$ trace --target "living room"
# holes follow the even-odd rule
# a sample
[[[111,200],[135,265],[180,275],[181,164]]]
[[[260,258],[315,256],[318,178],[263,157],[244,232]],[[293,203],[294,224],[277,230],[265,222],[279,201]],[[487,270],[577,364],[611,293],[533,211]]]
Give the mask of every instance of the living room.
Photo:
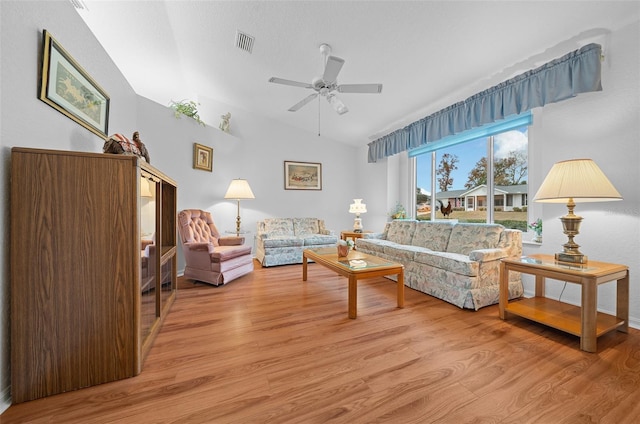
[[[211,212],[222,231],[235,229],[236,203],[223,198],[231,179],[247,178],[257,198],[242,202],[242,222],[246,229],[255,233],[256,222],[267,217],[313,216],[325,219],[327,228],[337,231],[353,227],[353,217],[347,209],[355,197],[364,199],[368,208],[363,220],[365,228],[380,232],[389,218],[387,214],[397,201],[410,206],[411,160],[403,153],[369,164],[366,139],[358,147],[318,134],[316,126],[307,131],[249,112],[244,108],[210,97],[200,97],[201,115],[208,125],[204,127],[187,119],[175,119],[170,108],[137,94],[69,1],[1,1],[2,68],[1,149],[4,177],[0,189],[2,208],[0,219],[4,242],[0,246],[0,315],[4,324],[0,327],[0,394],[5,408],[10,404],[9,319],[9,224],[9,166],[12,146],[80,151],[100,153],[104,141],[37,99],[42,31],[46,28],[111,96],[109,132],[129,135],[138,130],[150,153],[151,164],[178,181],[178,208],[200,208]],[[640,328],[640,295],[638,286],[640,237],[639,172],[640,108],[639,7],[637,2],[608,2],[612,16],[625,16],[613,21],[604,14],[601,21],[581,29],[584,33],[599,28],[605,48],[602,69],[602,90],[536,109],[529,133],[529,174],[530,200],[552,165],[561,160],[584,156],[595,160],[625,199],[621,202],[580,204],[575,212],[586,218],[577,241],[590,259],[625,264],[630,268],[630,326]],[[543,217],[544,244],[524,244],[524,253],[556,253],[566,240],[558,218],[567,212],[564,205],[530,203],[530,218]],[[323,177],[320,191],[291,191],[283,188],[283,162],[288,160],[321,163]],[[197,142],[214,148],[213,173],[193,169],[193,146]],[[599,293],[601,311],[615,311],[615,286],[604,285]],[[439,105],[434,112],[475,93],[465,91],[444,99],[425,99]],[[219,116],[231,112],[231,135],[218,130]],[[563,296],[571,303],[580,303],[580,290],[568,286]],[[533,282],[525,279],[525,293],[533,294]],[[558,297],[562,284],[548,291],[549,297]],[[542,53],[538,51],[525,51],[518,60]],[[507,69],[516,63],[500,63],[495,69]],[[575,2],[577,10],[594,4]],[[185,265],[179,252],[178,271]],[[546,48],[566,42],[560,38]],[[563,54],[545,57],[546,63]],[[310,45],[309,55],[319,55]],[[145,66],[145,57],[140,57],[140,66]],[[551,14],[552,4],[543,7]],[[150,80],[157,73],[149,69]]]

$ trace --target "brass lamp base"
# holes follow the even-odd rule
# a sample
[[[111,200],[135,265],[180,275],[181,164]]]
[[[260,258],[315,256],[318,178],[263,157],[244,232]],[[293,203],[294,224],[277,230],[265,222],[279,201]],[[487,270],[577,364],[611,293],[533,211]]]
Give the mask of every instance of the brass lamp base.
[[[561,252],[563,253],[556,253],[555,256],[555,260],[558,261],[572,263],[582,264],[586,264],[587,262],[587,256],[580,253],[581,254],[572,254]]]
[[[583,218],[580,216],[574,214],[575,203],[571,197],[567,205],[568,209],[568,214],[560,218],[563,226],[564,234],[568,236],[568,241],[563,246],[564,250],[560,253],[556,253],[555,258],[558,261],[581,264],[587,263],[587,257],[579,251],[579,245],[572,240],[579,232],[580,225]]]

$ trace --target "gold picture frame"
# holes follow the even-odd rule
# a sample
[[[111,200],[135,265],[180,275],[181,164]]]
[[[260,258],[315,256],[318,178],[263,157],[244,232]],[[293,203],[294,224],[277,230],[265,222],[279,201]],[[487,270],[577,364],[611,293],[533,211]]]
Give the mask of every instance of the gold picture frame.
[[[39,92],[39,99],[105,140],[107,140],[110,99],[108,95],[52,36],[48,31],[43,30],[42,65]]]
[[[285,161],[284,163],[285,185],[285,190],[322,190],[322,164],[320,163]]]
[[[193,168],[207,171],[212,172],[213,166],[213,148],[208,147],[194,142]]]

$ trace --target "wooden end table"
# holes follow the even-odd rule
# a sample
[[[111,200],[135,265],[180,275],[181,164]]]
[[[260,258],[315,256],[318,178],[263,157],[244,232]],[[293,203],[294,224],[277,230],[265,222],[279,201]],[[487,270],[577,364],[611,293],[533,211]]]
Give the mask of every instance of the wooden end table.
[[[536,254],[520,258],[502,259],[500,271],[499,317],[504,320],[511,313],[580,337],[580,349],[589,352],[597,352],[597,337],[615,329],[623,333],[628,333],[629,307],[629,273],[628,266],[589,260],[586,264],[574,264],[556,261],[553,255]],[[545,297],[545,278],[558,280],[581,285],[581,306],[575,306]],[[519,272],[535,276],[535,297],[523,299],[510,303],[508,297],[508,272]],[[617,282],[616,316],[603,313],[597,311],[597,291],[598,285],[613,281]]]
[[[307,282],[307,263],[308,259],[312,260],[321,265],[339,274],[348,278],[348,317],[354,320],[357,316],[357,281],[361,279],[371,278],[380,276],[397,275],[397,308],[404,308],[404,265],[388,261],[384,259],[352,250],[347,257],[338,257],[336,248],[330,248],[307,249],[303,250],[303,269],[302,280]],[[355,261],[361,261],[355,267]]]
[[[363,234],[367,233],[371,233],[371,231],[356,232],[352,230],[343,230],[345,231],[341,231],[340,236],[341,239],[347,241],[348,238],[351,238],[354,244],[354,249],[356,249],[356,239],[364,237],[363,236]]]

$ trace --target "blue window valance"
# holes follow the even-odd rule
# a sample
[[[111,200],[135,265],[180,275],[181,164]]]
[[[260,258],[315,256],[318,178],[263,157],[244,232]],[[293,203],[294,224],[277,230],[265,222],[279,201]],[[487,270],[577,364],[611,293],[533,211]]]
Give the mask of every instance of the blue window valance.
[[[533,119],[531,111],[527,111],[519,115],[516,115],[496,122],[472,129],[450,136],[446,137],[434,142],[425,144],[417,148],[408,150],[409,157],[413,157],[478,139],[488,137],[497,134],[502,133],[523,127],[528,126],[532,123]]]
[[[597,44],[589,44],[537,68],[519,75],[408,125],[369,143],[368,162],[371,163],[388,156],[425,145],[455,134],[525,112],[537,107],[571,98],[583,92],[602,91],[601,80],[601,46]]]

